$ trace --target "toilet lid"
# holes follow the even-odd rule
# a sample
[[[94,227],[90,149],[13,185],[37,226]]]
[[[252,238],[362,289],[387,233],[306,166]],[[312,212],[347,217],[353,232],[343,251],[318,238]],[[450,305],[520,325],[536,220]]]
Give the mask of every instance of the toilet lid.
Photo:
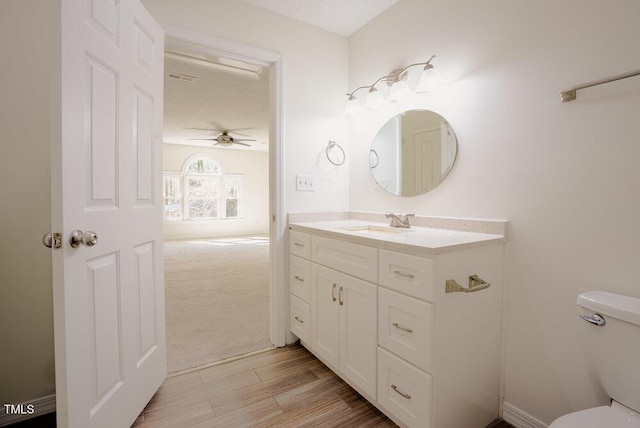
[[[603,406],[601,407],[593,408],[565,415],[553,422],[549,428],[600,428],[605,427],[628,428],[640,428],[640,418],[632,416],[625,412],[619,409],[613,408],[609,406]]]

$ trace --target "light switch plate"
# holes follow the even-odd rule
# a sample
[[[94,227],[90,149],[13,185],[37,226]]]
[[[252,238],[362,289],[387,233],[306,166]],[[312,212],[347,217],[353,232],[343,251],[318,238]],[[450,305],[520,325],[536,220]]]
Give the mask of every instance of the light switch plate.
[[[301,175],[297,174],[296,177],[296,190],[299,191],[311,191],[311,192],[315,191],[315,177],[306,175]]]

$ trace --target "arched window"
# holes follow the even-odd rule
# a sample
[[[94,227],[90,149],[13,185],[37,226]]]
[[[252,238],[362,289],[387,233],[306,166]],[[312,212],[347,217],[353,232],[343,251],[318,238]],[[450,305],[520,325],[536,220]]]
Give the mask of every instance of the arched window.
[[[222,175],[222,168],[218,161],[211,157],[203,155],[198,155],[190,157],[185,163],[182,171],[186,174],[199,174],[218,175]]]
[[[236,218],[240,216],[240,199],[244,175],[224,174],[221,163],[213,157],[205,154],[198,154],[187,159],[183,166],[182,174],[175,174],[165,173],[164,187],[165,205],[165,220],[198,220],[213,219]]]

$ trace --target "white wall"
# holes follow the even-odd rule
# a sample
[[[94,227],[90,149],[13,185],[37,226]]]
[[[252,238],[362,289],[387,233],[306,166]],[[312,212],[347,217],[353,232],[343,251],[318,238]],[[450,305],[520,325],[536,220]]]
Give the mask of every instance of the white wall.
[[[145,5],[160,22],[283,53],[284,63],[285,211],[334,211],[343,209],[409,212],[431,215],[509,219],[511,226],[507,273],[506,401],[547,422],[568,411],[605,403],[605,398],[589,375],[579,336],[581,323],[576,315],[575,297],[583,291],[602,289],[640,297],[633,263],[640,258],[640,203],[638,199],[640,144],[640,84],[636,78],[580,92],[578,101],[561,105],[557,92],[578,83],[639,68],[636,42],[640,37],[640,3],[630,0],[578,0],[525,2],[489,1],[402,0],[348,40],[236,0],[145,0]],[[3,94],[0,112],[3,233],[0,314],[5,352],[0,353],[0,402],[23,401],[53,392],[53,361],[49,253],[40,243],[41,235],[49,229],[48,178],[47,39],[34,36],[47,33],[47,7],[40,1],[5,0],[0,3],[1,48],[12,59],[0,67]],[[424,95],[403,106],[433,109],[449,120],[459,139],[459,159],[444,183],[426,195],[409,198],[392,197],[378,189],[368,171],[368,145],[380,126],[402,108],[396,105],[350,119],[348,147],[346,122],[340,116],[347,90],[371,81],[395,68],[428,58],[436,52],[435,63],[453,84],[432,96]],[[333,167],[323,156],[329,138],[347,148],[348,165]],[[296,172],[318,176],[316,193],[294,192]],[[31,168],[26,175],[21,160]]]
[[[265,152],[199,147],[183,145],[163,144],[163,171],[181,173],[185,162],[191,155],[204,154],[212,156],[219,161],[225,174],[244,174],[243,195],[241,209],[241,218],[220,220],[170,221],[164,220],[163,233],[164,239],[169,240],[253,235],[267,235],[269,231],[269,154]]]
[[[347,120],[341,116],[344,105],[344,94],[347,90],[348,43],[346,38],[237,0],[142,0],[145,6],[157,21],[162,23],[280,53],[283,57],[283,148],[284,156],[285,212],[298,211],[325,211],[346,210],[348,206],[348,166],[336,167],[329,163],[324,153],[329,140],[334,140],[347,149]],[[295,177],[296,173],[316,176],[316,192],[295,192]]]
[[[51,3],[37,0],[2,0],[0,4],[0,51],[5,59],[0,69],[0,331],[2,342],[0,346],[0,404],[14,404],[52,394],[55,390],[54,373],[52,280],[51,267],[51,251],[42,245],[42,236],[51,229],[50,180],[50,142],[49,135],[50,117],[49,76],[51,41]]]
[[[506,401],[548,423],[563,413],[606,403],[605,397],[589,373],[580,336],[581,323],[575,302],[578,293],[599,289],[640,297],[636,264],[640,257],[640,203],[639,194],[640,172],[640,77],[578,92],[578,101],[560,104],[558,91],[580,83],[640,68],[637,43],[640,38],[640,2],[627,0],[499,1],[402,0],[350,38],[350,88],[361,86],[394,69],[438,55],[434,63],[452,83],[437,94],[420,96],[403,106],[433,109],[449,120],[459,139],[459,154],[452,171],[441,185],[424,196],[405,198],[389,196],[377,188],[368,171],[368,147],[379,127],[402,107],[394,106],[353,117],[350,128],[350,210],[413,212],[427,215],[508,219],[510,223],[507,270]]]
[[[39,0],[1,0],[0,5],[0,49],[7,59],[0,68],[0,139],[0,198],[2,202],[0,209],[2,240],[0,256],[0,323],[3,340],[0,356],[0,403],[15,403],[55,393],[51,282],[51,253],[41,243],[42,235],[50,230],[49,148],[50,104],[50,33],[53,3]],[[160,22],[279,52],[283,55],[284,75],[284,119],[285,211],[346,210],[348,203],[348,166],[338,167],[331,166],[323,155],[329,138],[346,147],[347,121],[341,117],[343,96],[347,88],[347,39],[235,0],[145,0],[144,4]],[[317,179],[315,193],[295,193],[295,173],[316,175]]]

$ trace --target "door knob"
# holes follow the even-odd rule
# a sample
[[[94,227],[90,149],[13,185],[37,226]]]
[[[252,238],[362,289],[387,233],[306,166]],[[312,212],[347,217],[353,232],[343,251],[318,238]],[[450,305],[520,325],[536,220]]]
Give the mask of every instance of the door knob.
[[[55,233],[49,232],[43,236],[43,243],[46,247],[51,248],[57,249],[61,248],[62,244],[62,235],[59,233]]]
[[[95,232],[91,231],[82,232],[81,230],[75,230],[71,232],[70,239],[70,244],[74,249],[82,245],[89,247],[96,245],[97,241],[97,236]]]

